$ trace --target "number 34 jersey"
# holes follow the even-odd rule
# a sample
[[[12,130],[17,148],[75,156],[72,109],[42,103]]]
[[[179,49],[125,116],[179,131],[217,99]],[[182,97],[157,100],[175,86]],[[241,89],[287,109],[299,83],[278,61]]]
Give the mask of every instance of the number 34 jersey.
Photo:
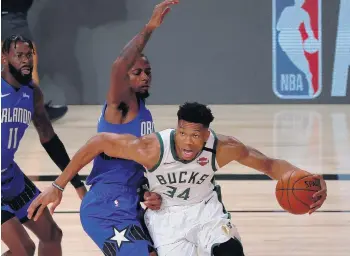
[[[30,85],[23,85],[17,90],[10,85],[2,78],[1,85],[1,157],[1,175],[2,180],[7,179],[11,176],[11,173],[5,171],[13,163],[15,154],[18,148],[20,142],[31,121],[34,110],[34,98],[33,87]]]
[[[166,207],[169,206],[194,204],[203,201],[209,194],[213,193],[214,185],[214,173],[218,168],[216,160],[216,154],[217,138],[214,132],[210,130],[210,135],[202,151],[198,154],[196,158],[191,161],[183,161],[178,158],[176,154],[174,139],[175,139],[175,129],[168,129],[157,133],[156,134],[160,143],[161,156],[159,161],[155,167],[147,171],[147,176],[149,183],[150,191],[158,193],[162,196],[162,206]]]

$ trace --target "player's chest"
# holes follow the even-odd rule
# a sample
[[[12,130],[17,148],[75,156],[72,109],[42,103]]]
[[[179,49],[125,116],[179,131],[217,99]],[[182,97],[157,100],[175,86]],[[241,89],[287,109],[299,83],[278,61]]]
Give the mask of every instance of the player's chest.
[[[159,185],[170,185],[174,184],[185,185],[199,185],[209,181],[213,178],[214,172],[211,167],[209,159],[207,160],[207,164],[203,166],[200,160],[197,159],[190,163],[185,164],[172,159],[168,159],[163,162],[159,168],[152,173],[149,174],[153,176],[153,181]]]
[[[24,94],[20,95],[16,94],[17,95],[12,95],[6,99],[2,99],[1,106],[1,123],[20,123],[28,125],[31,121],[34,109],[33,103],[33,99],[31,98],[29,94]]]

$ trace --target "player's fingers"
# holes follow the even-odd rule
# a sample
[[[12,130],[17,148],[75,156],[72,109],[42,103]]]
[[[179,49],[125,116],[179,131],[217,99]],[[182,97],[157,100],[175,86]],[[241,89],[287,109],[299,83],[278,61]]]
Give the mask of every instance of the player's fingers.
[[[45,205],[40,205],[40,207],[39,208],[34,216],[34,221],[37,221],[40,216],[41,216],[43,212],[46,207]]]
[[[148,192],[149,194],[148,195],[150,196],[146,197],[150,200],[159,200],[161,198],[159,194],[152,192]]]
[[[177,0],[167,0],[165,1],[164,1],[156,6],[156,9],[159,11],[161,11],[166,8],[172,5],[177,4],[180,2]]]
[[[151,193],[148,191],[147,190],[144,194],[144,200],[148,200],[151,196]]]
[[[52,216],[57,206],[59,205],[59,201],[55,201],[57,202],[54,202],[50,208],[50,213]]]
[[[321,190],[313,194],[313,198],[315,199],[319,197],[323,197],[321,198],[325,197],[323,198],[327,197],[327,193],[326,189],[321,189]]]
[[[159,197],[155,198],[149,198],[146,200],[144,201],[147,202],[149,204],[156,205],[160,205],[161,203],[161,198],[157,198]]]
[[[171,10],[170,7],[168,7],[162,12],[161,17],[161,22],[162,22],[166,14],[168,14],[170,11]]]
[[[159,210],[160,208],[160,204],[154,204],[147,202],[148,203],[144,202],[145,206],[150,209],[153,210]]]
[[[322,199],[321,199],[310,205],[310,208],[313,209],[317,207],[319,207],[323,204],[324,200]]]
[[[32,219],[32,218],[34,215],[34,213],[39,205],[41,204],[39,203],[41,195],[39,195],[30,205],[27,210],[27,215],[28,219]]]
[[[316,211],[321,207],[319,206],[314,208],[313,208],[309,211],[309,215],[310,215]]]

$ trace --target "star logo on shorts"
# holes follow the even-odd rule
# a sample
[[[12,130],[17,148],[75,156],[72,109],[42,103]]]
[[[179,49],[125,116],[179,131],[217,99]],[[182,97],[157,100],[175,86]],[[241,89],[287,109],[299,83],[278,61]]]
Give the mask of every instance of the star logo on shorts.
[[[113,228],[114,234],[115,235],[108,239],[110,241],[115,241],[117,244],[119,250],[123,242],[132,242],[127,238],[125,237],[125,233],[126,233],[128,228],[126,228],[120,231],[116,228],[115,227]]]

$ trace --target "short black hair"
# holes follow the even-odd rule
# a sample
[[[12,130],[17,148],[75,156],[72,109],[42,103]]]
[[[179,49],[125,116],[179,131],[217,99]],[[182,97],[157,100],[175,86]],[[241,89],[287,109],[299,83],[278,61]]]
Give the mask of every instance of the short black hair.
[[[21,35],[12,35],[8,37],[4,40],[2,47],[2,53],[9,53],[10,51],[11,45],[12,43],[16,44],[14,45],[15,49],[16,47],[17,42],[28,43],[29,47],[33,50],[33,53],[35,53],[34,46],[32,42],[32,41],[25,37]]]
[[[179,107],[179,109],[177,113],[178,119],[178,121],[182,120],[193,123],[197,123],[201,124],[205,127],[208,128],[210,124],[214,119],[214,117],[210,108],[206,105],[195,102],[187,102],[185,103]]]

